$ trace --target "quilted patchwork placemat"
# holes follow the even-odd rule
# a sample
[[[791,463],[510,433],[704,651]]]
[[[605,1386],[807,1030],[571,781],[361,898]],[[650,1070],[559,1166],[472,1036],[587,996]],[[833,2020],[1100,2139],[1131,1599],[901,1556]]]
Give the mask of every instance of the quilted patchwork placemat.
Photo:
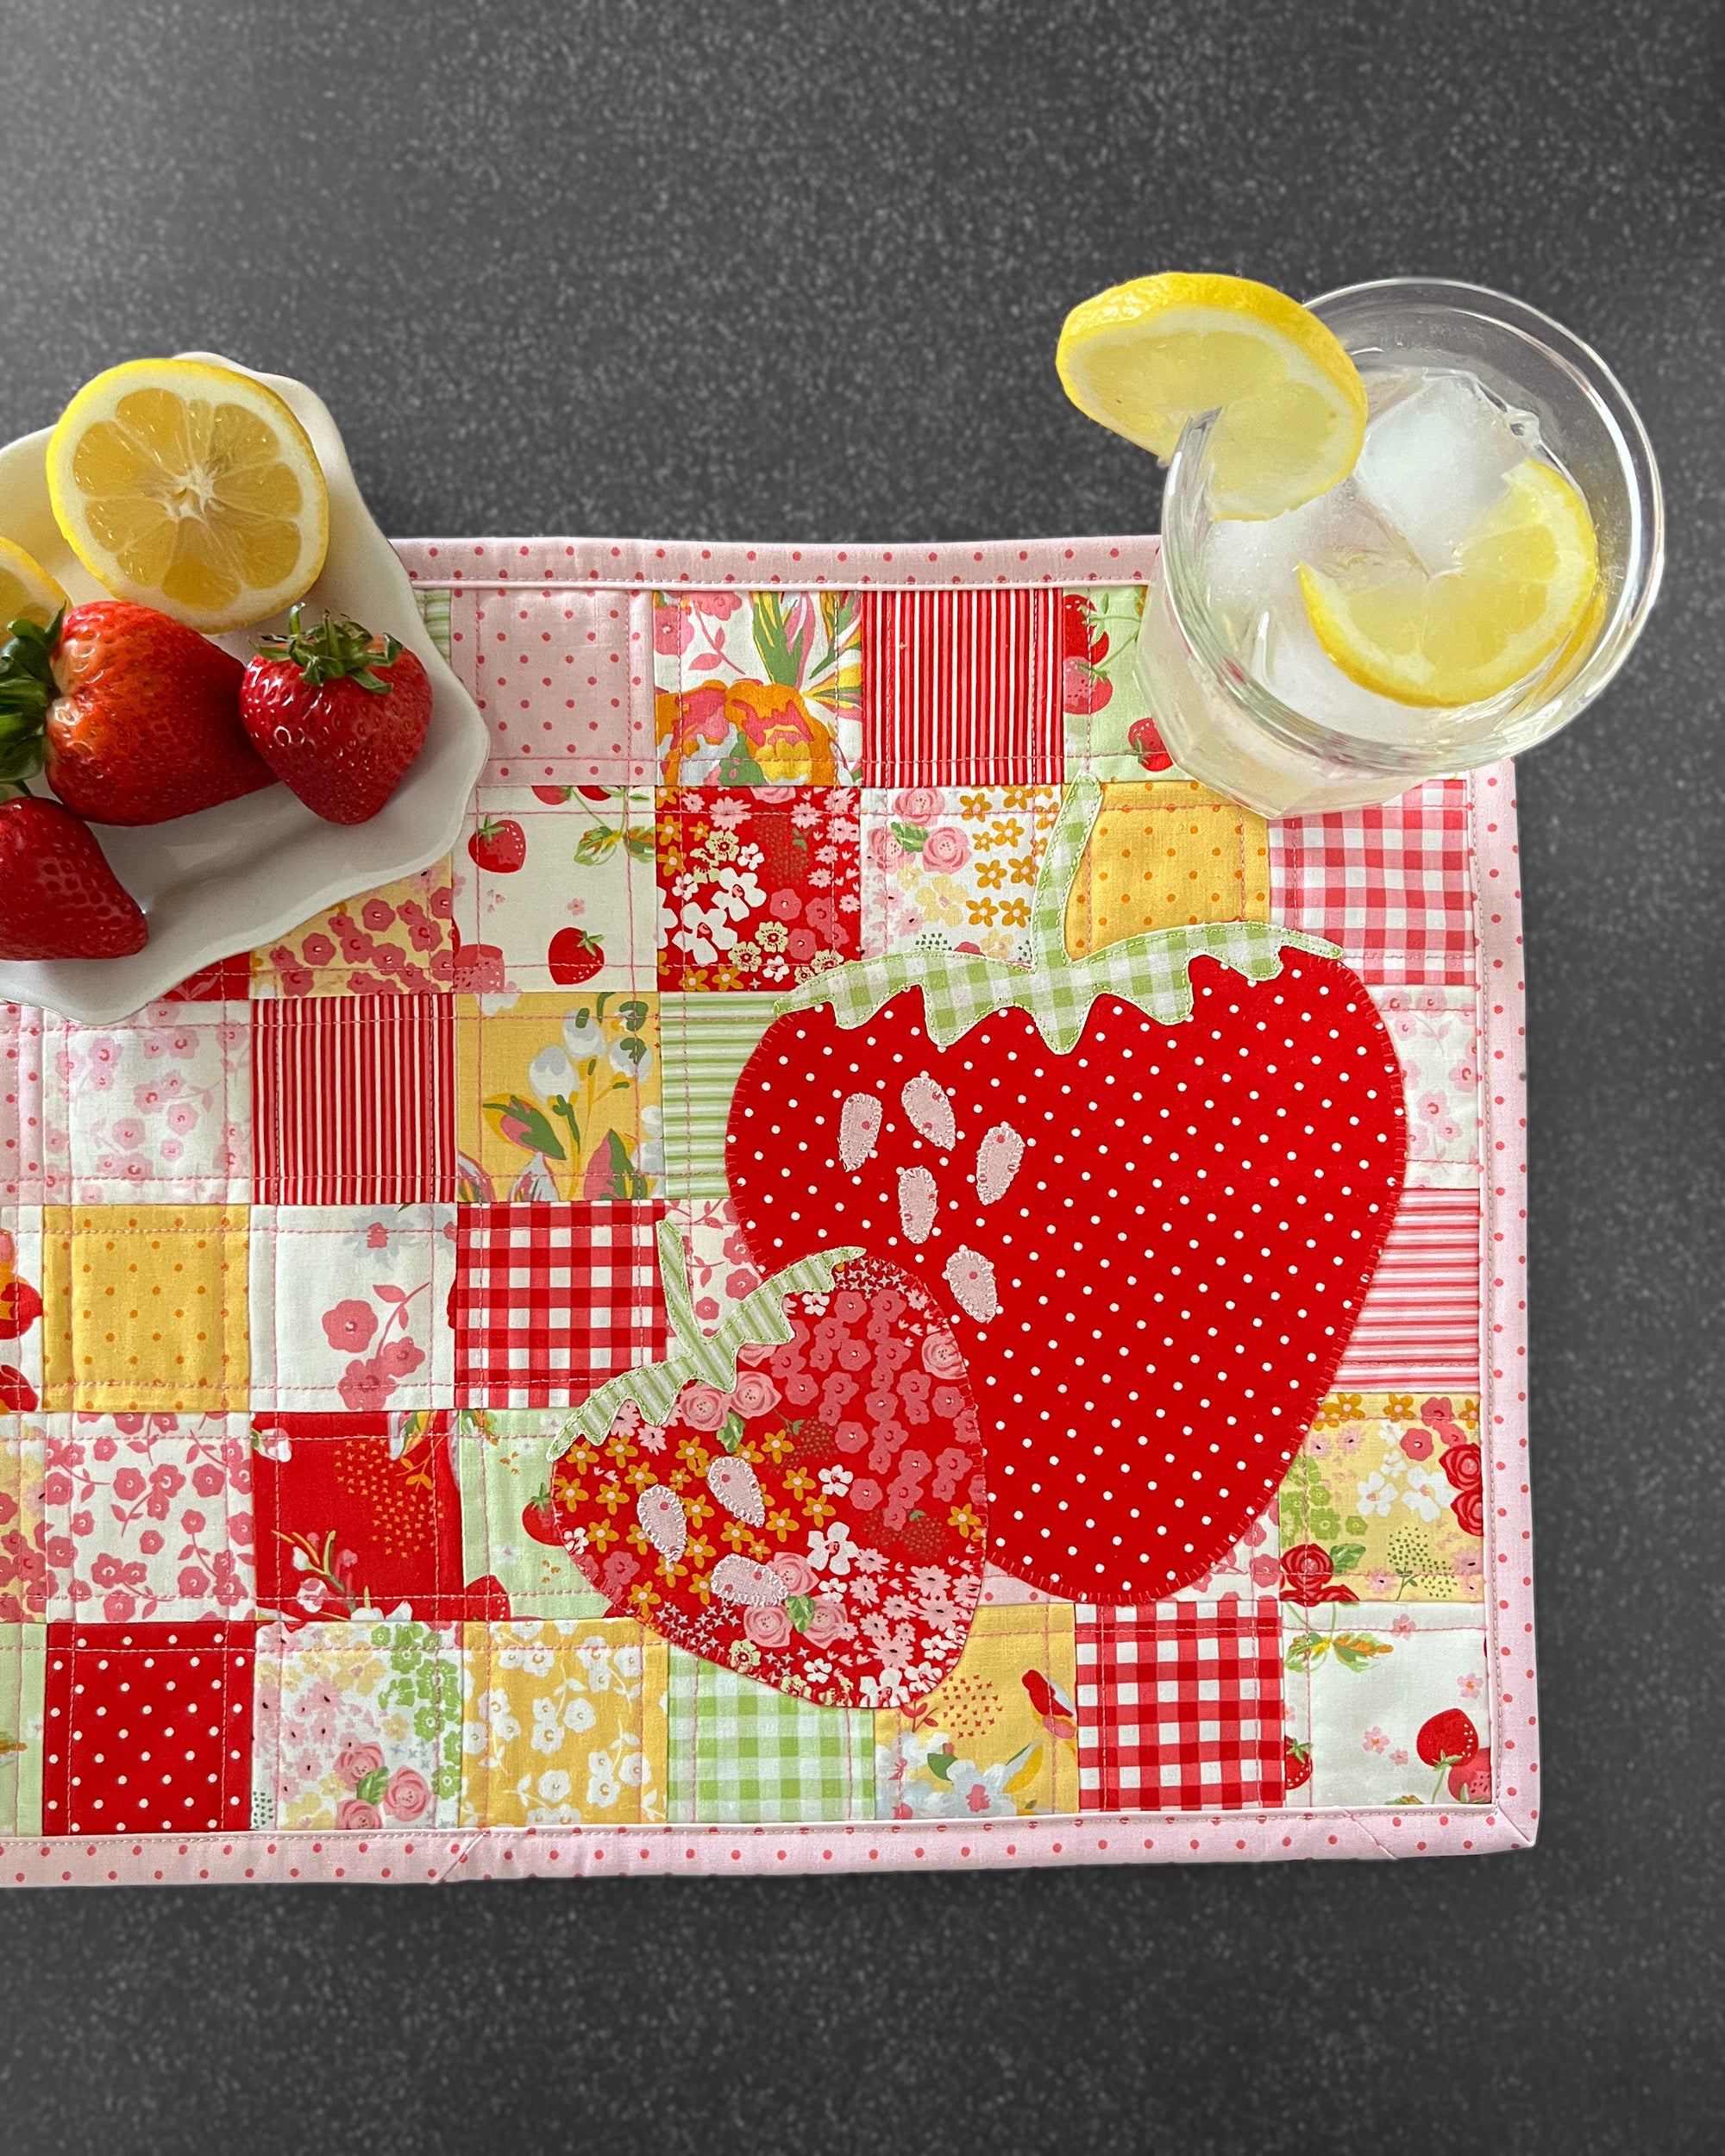
[[[0,1879],[9,1883],[600,1874],[1461,1853],[1527,1845],[1539,1816],[1525,1414],[1522,993],[1512,769],[1427,783],[1383,809],[1264,824],[1171,766],[1129,665],[1154,540],[878,548],[475,541],[404,544],[425,619],[484,712],[493,749],[455,857],[186,982],[176,998],[103,1029],[0,1006]]]

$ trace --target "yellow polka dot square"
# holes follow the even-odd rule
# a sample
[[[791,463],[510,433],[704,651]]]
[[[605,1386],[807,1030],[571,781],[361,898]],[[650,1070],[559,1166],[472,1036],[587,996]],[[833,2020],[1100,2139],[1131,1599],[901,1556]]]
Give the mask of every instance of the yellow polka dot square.
[[[242,1411],[248,1402],[248,1207],[132,1206],[45,1207],[43,1217],[44,1326],[44,1407],[50,1412]]]
[[[1068,948],[1079,957],[1145,932],[1203,923],[1269,919],[1269,850],[1265,820],[1190,780],[1106,785],[1102,806],[1070,895],[1065,925]]]

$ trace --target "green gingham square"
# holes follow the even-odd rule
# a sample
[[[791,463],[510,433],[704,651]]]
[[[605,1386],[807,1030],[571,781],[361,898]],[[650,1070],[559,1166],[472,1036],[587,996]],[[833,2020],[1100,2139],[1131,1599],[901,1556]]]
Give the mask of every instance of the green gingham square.
[[[874,1717],[869,1711],[815,1707],[674,1649],[671,1652],[668,1712],[669,1758],[668,1818],[677,1823],[807,1823],[874,1818]]]

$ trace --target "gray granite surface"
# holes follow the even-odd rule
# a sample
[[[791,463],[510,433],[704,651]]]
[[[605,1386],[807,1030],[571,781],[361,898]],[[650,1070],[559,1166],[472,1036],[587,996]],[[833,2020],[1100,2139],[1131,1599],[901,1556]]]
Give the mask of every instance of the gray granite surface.
[[[1523,294],[1596,343],[1641,405],[1663,460],[1672,518],[1666,592],[1642,650],[1603,704],[1522,770],[1532,1078],[1533,1405],[1546,1813],[1532,1854],[1443,1865],[642,1886],[131,1891],[0,1898],[0,2142],[9,2152],[884,2151],[1694,2151],[1722,2146],[1721,1579],[1722,994],[1725,476],[1725,30],[1719,6],[1163,0],[1149,4],[797,4],[12,0],[0,11],[6,267],[0,275],[0,439],[47,421],[81,379],[120,356],[199,344],[307,378],[332,404],[380,520],[398,533],[577,531],[860,540],[1142,528],[1155,517],[1145,462],[1066,406],[1050,362],[1063,310],[1097,286],[1157,266],[1234,269],[1302,292],[1401,271],[1454,274]]]

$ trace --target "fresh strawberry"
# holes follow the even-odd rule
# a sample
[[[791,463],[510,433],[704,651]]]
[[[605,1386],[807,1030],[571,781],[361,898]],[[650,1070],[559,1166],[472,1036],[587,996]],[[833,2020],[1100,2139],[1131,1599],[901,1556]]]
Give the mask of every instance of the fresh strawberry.
[[[526,840],[523,826],[513,818],[492,819],[486,817],[467,840],[467,851],[477,866],[493,874],[513,874],[524,866],[526,856]]]
[[[119,883],[86,823],[57,803],[25,794],[0,804],[0,959],[117,958],[142,950],[149,938],[145,918],[135,901]]]
[[[559,1549],[563,1547],[556,1512],[548,1488],[542,1488],[533,1500],[524,1508],[521,1515],[522,1526],[530,1539],[538,1543]]]
[[[43,630],[28,620],[15,621],[0,656],[0,778],[25,779],[40,768],[66,807],[100,824],[152,824],[204,809],[270,785],[273,774],[249,745],[240,720],[239,693],[243,671],[238,661],[190,629],[153,609],[107,599],[75,607]]]
[[[548,946],[547,962],[553,982],[561,986],[577,985],[596,975],[604,964],[604,950],[600,940],[589,932],[571,927],[556,931]]]
[[[244,726],[262,758],[317,816],[339,824],[367,822],[382,809],[423,748],[431,713],[431,687],[420,660],[392,637],[378,638],[358,624],[329,616],[318,628],[303,629],[298,606],[293,608],[285,635],[265,640],[246,670],[239,703]]]

